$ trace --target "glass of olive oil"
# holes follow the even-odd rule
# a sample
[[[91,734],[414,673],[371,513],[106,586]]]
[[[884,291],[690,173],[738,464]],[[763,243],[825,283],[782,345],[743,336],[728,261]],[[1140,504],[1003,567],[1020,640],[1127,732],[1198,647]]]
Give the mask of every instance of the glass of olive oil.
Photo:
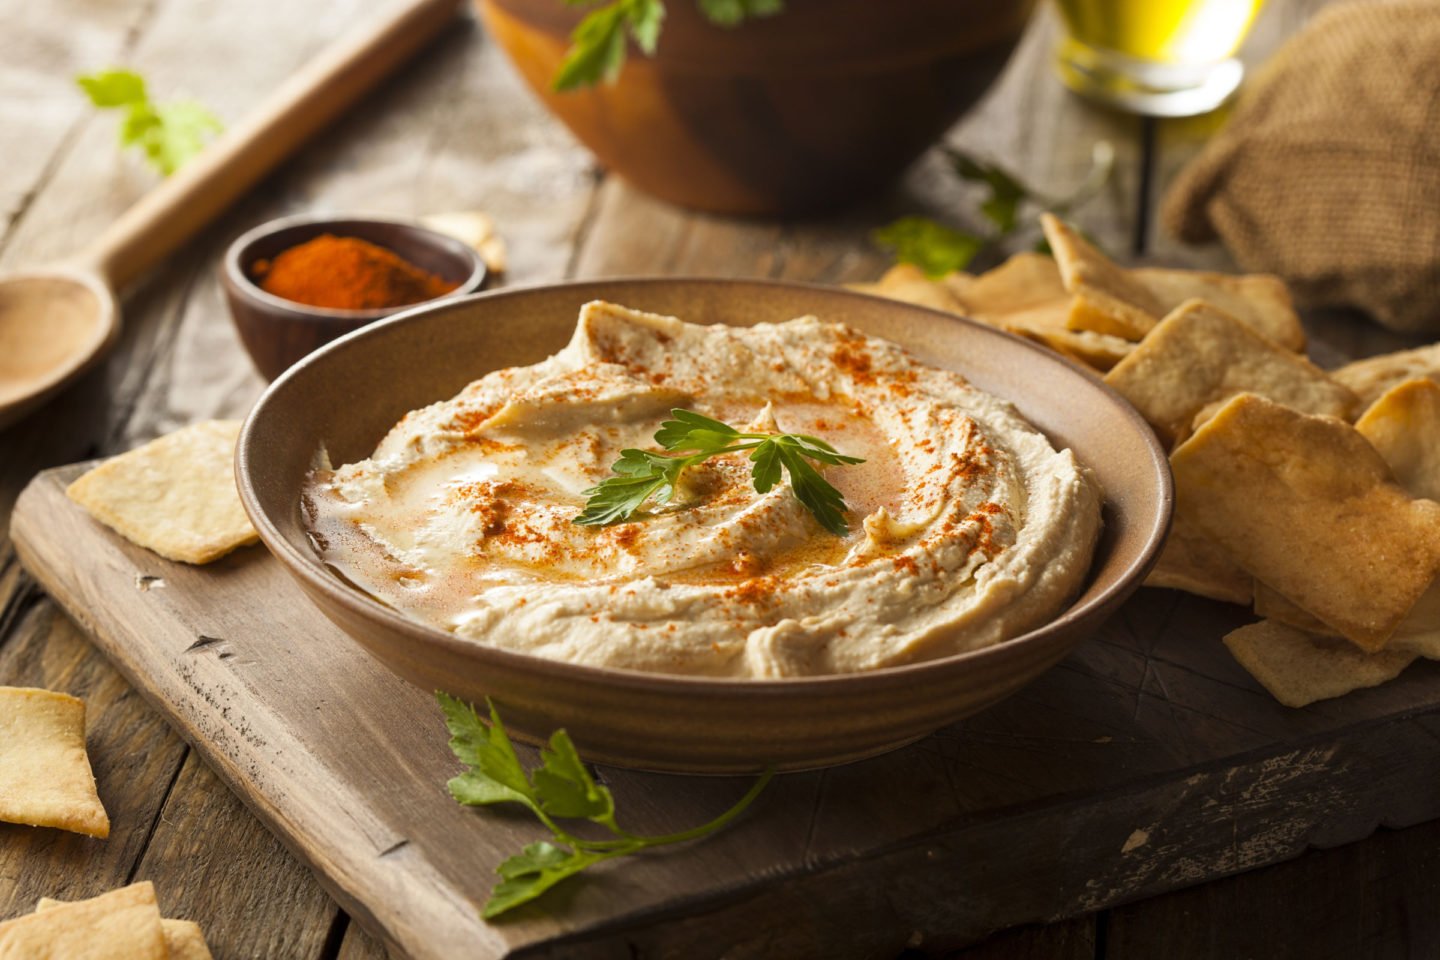
[[[1249,30],[1264,0],[1056,0],[1068,31],[1058,51],[1057,67],[1063,82],[1079,93],[1131,112],[1157,116],[1188,116],[1209,111],[1224,101],[1238,86],[1244,69],[1234,55]]]

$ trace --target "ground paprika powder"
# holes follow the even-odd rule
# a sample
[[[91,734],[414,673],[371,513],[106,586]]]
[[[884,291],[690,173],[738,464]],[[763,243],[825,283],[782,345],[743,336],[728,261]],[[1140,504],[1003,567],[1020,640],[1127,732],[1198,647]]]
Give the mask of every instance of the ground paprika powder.
[[[279,253],[273,260],[258,260],[251,266],[251,275],[265,291],[291,301],[317,307],[336,309],[372,309],[404,306],[439,297],[454,290],[458,285],[416,266],[388,249],[358,238],[324,234]]]

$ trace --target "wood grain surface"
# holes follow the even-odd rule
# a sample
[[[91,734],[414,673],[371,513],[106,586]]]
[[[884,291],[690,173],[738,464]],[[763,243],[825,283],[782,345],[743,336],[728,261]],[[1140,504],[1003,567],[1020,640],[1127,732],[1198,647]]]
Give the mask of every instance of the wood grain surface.
[[[0,918],[29,911],[37,897],[92,894],[140,876],[155,880],[168,911],[202,921],[218,957],[376,958],[385,955],[235,798],[18,566],[8,535],[10,509],[23,486],[44,468],[119,451],[200,417],[242,414],[261,388],[229,326],[213,269],[228,239],[270,217],[301,211],[365,211],[403,215],[472,208],[491,211],[511,245],[512,284],[580,276],[681,272],[839,281],[874,277],[886,262],[865,240],[868,229],[899,213],[925,212],[975,227],[973,194],[950,180],[937,156],[925,158],[891,195],[830,219],[787,223],[733,221],[690,215],[648,200],[603,173],[527,96],[510,68],[477,29],[462,22],[411,66],[126,298],[123,341],[111,359],[29,421],[0,433],[0,683],[45,685],[86,697],[90,704],[90,747],[116,829],[108,842],[0,824]],[[73,89],[72,74],[122,63],[144,71],[159,95],[193,94],[233,121],[372,5],[356,0],[313,0],[301,14],[281,0],[55,0],[42,6],[1,0],[0,89],[0,268],[17,269],[81,248],[154,182],[147,168],[114,152],[115,118],[93,113]],[[1434,904],[1440,895],[1439,820],[1192,888],[1060,923],[1017,928],[951,956],[958,958],[1432,957],[1440,954]],[[1117,174],[1104,195],[1076,218],[1115,254],[1223,268],[1223,252],[1180,247],[1157,229],[1152,211],[1168,180],[1217,126],[1218,118],[1156,123],[1099,111],[1066,94],[1048,73],[1053,22],[1039,21],[996,90],[947,139],[1004,163],[1039,188],[1062,194],[1082,179],[1096,137],[1116,144]],[[1114,705],[1114,740],[1077,749],[1062,775],[1082,784],[1095,751],[1144,759],[1157,748],[1135,740],[1134,723],[1193,727],[1199,740],[1232,744],[1275,732],[1235,730],[1225,712],[1240,694],[1188,679],[1185,658],[1136,670],[1102,643],[1087,651],[1093,667],[1128,697]],[[1395,348],[1401,342],[1347,316],[1307,317],[1323,359]],[[1359,837],[1371,828],[1343,791],[1310,797],[1337,826],[1283,839],[1288,853]],[[1321,4],[1316,0],[1270,0],[1245,55],[1258,63]],[[1375,791],[1397,791],[1408,767],[1433,761],[1434,749],[1410,756],[1375,728],[1358,744],[1380,751]],[[908,784],[856,794],[856,811],[913,803],[924,817],[934,800]],[[965,770],[961,785],[986,792],[1039,773],[1034,765]],[[962,731],[1014,756],[1035,752],[1037,744],[1009,739],[999,714]],[[649,819],[689,801],[683,789],[629,797]],[[618,956],[656,955],[674,927],[616,945]],[[1434,797],[1420,793],[1395,797],[1408,809],[1382,827],[1401,827]],[[902,943],[907,957],[940,955],[949,945],[922,937]],[[1212,850],[1239,870],[1253,861],[1253,847]],[[1088,856],[1081,844],[1050,851],[1057,864]],[[971,875],[951,888],[957,905],[985,878]],[[625,869],[615,879],[642,886],[650,875]],[[876,910],[899,910],[904,893],[892,891]],[[827,777],[823,788],[838,797],[853,784]],[[1253,824],[1241,811],[1228,824],[1234,832]],[[1184,627],[1187,608],[1171,610],[1171,627]],[[806,898],[798,886],[776,909]],[[822,921],[818,910],[784,919]],[[1400,728],[1435,730],[1417,720]]]
[[[1332,846],[1364,838],[1380,823],[1406,825],[1440,817],[1440,664],[1419,664],[1393,683],[1298,712],[1277,705],[1234,662],[1217,639],[1246,613],[1170,591],[1144,591],[1065,662],[1009,700],[900,751],[856,764],[781,778],[739,828],[675,855],[644,858],[585,878],[504,924],[486,925],[477,917],[497,863],[541,835],[527,818],[481,813],[454,805],[441,786],[457,769],[430,696],[391,675],[312,608],[268,553],[250,547],[205,568],[167,562],[111,534],[65,497],[64,488],[84,467],[43,472],[26,490],[15,509],[11,532],[27,568],[273,831],[310,866],[347,910],[401,956],[433,960],[458,954],[608,956],[623,947],[658,957],[736,956],[868,957],[895,954],[911,944],[958,946],[1014,924],[1075,915],[1289,859],[1309,845]],[[630,830],[663,834],[710,818],[743,790],[743,780],[645,774],[601,768]],[[150,845],[140,867],[189,894],[183,849],[213,849],[216,833],[187,834],[196,810],[177,809],[168,843]]]

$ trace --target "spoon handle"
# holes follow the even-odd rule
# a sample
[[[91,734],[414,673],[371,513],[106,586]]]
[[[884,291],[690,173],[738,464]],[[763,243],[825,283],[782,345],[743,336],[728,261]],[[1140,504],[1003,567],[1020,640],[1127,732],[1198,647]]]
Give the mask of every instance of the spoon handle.
[[[114,290],[123,288],[199,231],[270,170],[454,20],[460,0],[406,0],[325,49],[260,105],[196,157],[133,205],[80,256],[81,262],[100,273]]]

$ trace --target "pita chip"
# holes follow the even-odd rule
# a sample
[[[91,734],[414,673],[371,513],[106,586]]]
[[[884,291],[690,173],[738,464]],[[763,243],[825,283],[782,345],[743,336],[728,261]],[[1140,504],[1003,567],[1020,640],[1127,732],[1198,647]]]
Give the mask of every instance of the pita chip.
[[[1060,303],[1068,303],[1070,296],[1062,281],[1059,269],[1053,257],[1031,252],[1015,254],[1001,264],[976,277],[972,277],[953,290],[971,312],[992,315],[1012,314],[1039,306]]]
[[[83,701],[65,694],[34,688],[0,687],[0,820],[34,826],[58,828],[104,839],[109,834],[109,819],[99,799],[85,747],[85,707]]]
[[[1380,649],[1440,573],[1440,503],[1412,497],[1394,481],[1384,460],[1354,428],[1334,418],[1306,415],[1252,394],[1242,394],[1227,404],[1171,455],[1178,499],[1187,501],[1187,517],[1247,572],[1367,651]]]
[[[1065,322],[1062,315],[1026,313],[1008,320],[1003,329],[1041,344],[1061,354],[1077,361],[1100,373],[1110,370],[1134,349],[1134,344],[1119,337],[1088,331],[1077,331],[1055,326],[1053,321]]]
[[[1440,500],[1440,384],[1424,379],[1406,381],[1383,394],[1356,423],[1356,430],[1366,437],[1391,467],[1396,480],[1414,496]],[[1440,583],[1432,584],[1396,629],[1388,645],[1430,658],[1440,658]],[[1316,634],[1335,635],[1326,624],[1264,583],[1257,581],[1254,586],[1254,607],[1256,614]]]
[[[1068,321],[1071,328],[1110,334],[1130,340],[1141,340],[1166,315],[1186,301],[1199,298],[1229,314],[1259,334],[1291,351],[1304,350],[1305,334],[1284,282],[1277,277],[1262,274],[1235,276],[1199,271],[1158,268],[1123,269],[1086,241],[1079,233],[1048,213],[1040,219],[1067,288],[1074,298]]]
[[[1436,581],[1418,600],[1392,635],[1386,646],[1390,648],[1407,650],[1428,659],[1440,659],[1440,581]],[[1256,581],[1254,585],[1254,609],[1257,615],[1315,634],[1329,636],[1337,635],[1331,628],[1263,583]]]
[[[169,960],[152,883],[142,882],[90,899],[62,905],[0,923],[0,957],[9,960]]]
[[[1226,635],[1223,641],[1236,660],[1281,703],[1290,707],[1302,707],[1319,700],[1337,697],[1357,689],[1380,685],[1398,676],[1415,658],[1415,654],[1404,650],[1385,650],[1374,653],[1366,653],[1344,639],[1317,636],[1273,620],[1267,620],[1240,628]]]
[[[1215,409],[1242,392],[1258,394],[1303,412],[1348,418],[1358,402],[1353,393],[1300,356],[1291,353],[1214,306],[1192,299],[1172,312],[1124,359],[1107,374],[1104,381],[1132,402],[1166,442],[1172,443],[1188,435],[1198,413]]]
[[[928,279],[920,269],[910,264],[896,264],[876,283],[847,283],[849,289],[951,312],[1030,339],[1102,372],[1109,369],[1133,349],[1133,343],[1114,336],[1070,329],[1067,324],[1071,300],[1060,279],[1053,257],[1023,252],[978,277],[956,270],[937,281]]]
[[[1306,632],[1323,635],[1336,636],[1335,632],[1317,618],[1285,597],[1277,591],[1260,581],[1255,581],[1253,585],[1253,608],[1256,615]]]
[[[848,284],[848,289],[957,314],[963,314],[963,306],[944,283],[929,279],[921,269],[911,264],[900,263],[890,268],[877,282],[868,284]]]
[[[1098,370],[1108,370],[1133,349],[1133,344],[1121,338],[1089,331],[1071,330],[1067,324],[1072,301],[1062,282],[1054,257],[1033,253],[1019,253],[993,269],[954,288],[967,316],[1035,341]]]
[[[1145,586],[1177,589],[1216,600],[1244,605],[1251,604],[1254,579],[1231,560],[1224,550],[1192,526],[1178,503],[1172,525],[1159,558],[1144,582]]]
[[[1257,333],[1293,352],[1303,351],[1307,339],[1285,283],[1278,277],[1262,274],[1236,276],[1199,271],[1159,268],[1137,268],[1130,271],[1132,277],[1151,292],[1167,313],[1188,300],[1200,299],[1232,316]]]
[[[1042,227],[1072,301],[1067,321],[1069,329],[1088,330],[1132,340],[1142,339],[1166,312],[1164,304],[1148,289],[1098,251],[1076,231],[1049,213],[1041,216]]]
[[[241,505],[233,474],[234,451],[240,425],[238,421],[208,421],[189,426],[108,460],[81,476],[68,487],[67,494],[97,519],[131,541],[166,558],[194,564],[207,563],[258,539]]]
[[[1399,483],[1416,496],[1440,501],[1440,383],[1429,379],[1411,379],[1389,389],[1370,406],[1356,423],[1356,428],[1375,448],[1389,465]]]
[[[205,940],[201,927],[193,921],[162,918],[160,922],[162,935],[167,951],[167,960],[213,960],[213,956]],[[37,905],[37,912],[65,906],[68,902],[41,897]]]
[[[1332,372],[1333,377],[1353,390],[1367,407],[1391,388],[1407,380],[1421,378],[1440,381],[1440,342],[1429,346],[1377,356],[1352,362]]]

